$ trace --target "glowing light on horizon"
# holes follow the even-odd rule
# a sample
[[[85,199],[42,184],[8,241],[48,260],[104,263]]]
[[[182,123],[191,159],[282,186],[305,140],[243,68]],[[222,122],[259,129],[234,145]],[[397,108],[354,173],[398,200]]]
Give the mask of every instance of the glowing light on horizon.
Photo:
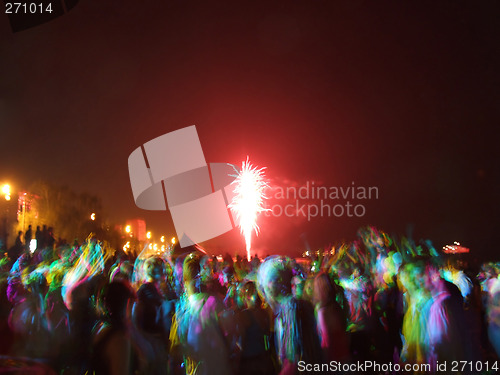
[[[267,199],[264,192],[268,185],[265,179],[264,167],[259,169],[251,164],[248,159],[242,163],[241,171],[237,174],[235,180],[231,183],[235,185],[234,192],[234,196],[229,206],[231,210],[235,215],[238,221],[238,225],[245,240],[247,256],[249,262],[251,259],[250,251],[251,249],[251,239],[253,230],[258,236],[260,229],[257,223],[258,215],[262,212],[267,210],[264,206],[264,200]]]
[[[34,252],[37,248],[37,240],[35,239],[31,239],[29,245],[29,249],[31,253],[35,253]]]
[[[11,188],[9,184],[4,184],[2,187],[2,192],[6,201],[10,201],[11,197]]]
[[[449,254],[469,253],[470,251],[470,249],[463,246],[458,242],[455,241],[453,245],[445,245],[443,248],[443,252]]]

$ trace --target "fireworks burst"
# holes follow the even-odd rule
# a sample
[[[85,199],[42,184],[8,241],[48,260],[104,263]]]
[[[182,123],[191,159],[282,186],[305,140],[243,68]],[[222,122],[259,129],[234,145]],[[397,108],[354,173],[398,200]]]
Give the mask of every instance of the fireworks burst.
[[[236,216],[240,230],[245,238],[247,257],[250,262],[251,237],[254,230],[257,236],[260,229],[257,223],[257,218],[260,213],[269,210],[264,207],[264,200],[267,199],[264,192],[268,185],[265,179],[264,167],[259,169],[251,164],[247,156],[247,160],[242,162],[242,166],[235,179],[232,184],[235,184],[234,192],[234,196],[229,206],[231,210]]]

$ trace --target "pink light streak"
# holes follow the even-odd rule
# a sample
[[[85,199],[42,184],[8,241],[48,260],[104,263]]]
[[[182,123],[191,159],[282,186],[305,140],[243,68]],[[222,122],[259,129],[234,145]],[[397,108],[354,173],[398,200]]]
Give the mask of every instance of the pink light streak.
[[[252,165],[247,156],[247,160],[242,162],[241,171],[237,174],[236,178],[233,182],[234,186],[234,196],[229,206],[231,210],[236,216],[240,230],[245,240],[247,256],[248,262],[252,259],[250,253],[252,232],[254,231],[258,236],[260,229],[257,223],[258,216],[261,212],[269,210],[264,207],[264,202],[267,198],[265,194],[265,189],[269,187],[265,179],[265,175],[264,170],[267,168],[258,168]]]

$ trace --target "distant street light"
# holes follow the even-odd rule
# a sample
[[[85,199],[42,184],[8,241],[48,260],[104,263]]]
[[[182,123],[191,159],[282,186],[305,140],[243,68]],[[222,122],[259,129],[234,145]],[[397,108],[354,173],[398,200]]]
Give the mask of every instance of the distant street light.
[[[8,247],[7,240],[8,242],[8,220],[9,208],[7,204],[3,217],[3,240],[4,244],[3,245],[6,250]],[[4,196],[5,201],[10,201],[11,199],[11,186],[8,184],[4,184],[1,189],[2,193]]]
[[[149,230],[146,234],[147,239],[151,239],[152,235],[150,231]]]
[[[2,187],[2,192],[6,201],[10,201],[11,197],[11,188],[9,184],[4,184]]]
[[[96,215],[97,214],[93,213],[90,215],[90,219],[93,221],[95,221],[96,217]]]
[[[125,232],[128,233],[132,232],[131,231],[131,226],[129,225],[128,224],[125,228]]]
[[[176,238],[174,237],[172,237],[171,242],[174,246],[176,242]]]

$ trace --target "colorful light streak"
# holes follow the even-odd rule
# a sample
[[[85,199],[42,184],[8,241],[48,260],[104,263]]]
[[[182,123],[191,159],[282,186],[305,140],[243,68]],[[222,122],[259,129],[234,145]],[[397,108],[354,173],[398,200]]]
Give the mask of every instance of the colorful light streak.
[[[244,237],[246,246],[247,258],[250,262],[251,258],[250,250],[251,248],[251,237],[254,230],[257,236],[260,230],[257,221],[258,216],[261,212],[269,210],[264,207],[264,202],[267,198],[265,194],[265,189],[269,187],[265,179],[265,167],[261,168],[254,167],[248,159],[242,163],[241,169],[232,184],[234,184],[234,196],[229,206],[231,210],[237,218],[240,231]]]

